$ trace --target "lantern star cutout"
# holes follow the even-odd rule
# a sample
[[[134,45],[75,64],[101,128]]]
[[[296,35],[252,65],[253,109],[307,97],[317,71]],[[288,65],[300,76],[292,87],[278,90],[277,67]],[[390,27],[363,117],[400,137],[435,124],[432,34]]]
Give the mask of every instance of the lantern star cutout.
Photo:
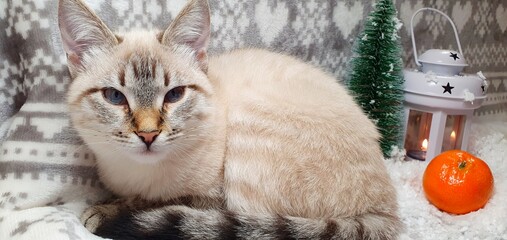
[[[451,57],[456,61],[458,59],[460,59],[457,54],[458,53],[454,53],[450,52],[450,57]]]
[[[452,94],[451,90],[455,87],[450,86],[450,84],[448,81],[447,85],[442,85],[442,86],[444,89],[443,93],[445,94],[447,92],[450,94]]]
[[[485,91],[485,86],[483,84],[481,87],[483,94]]]

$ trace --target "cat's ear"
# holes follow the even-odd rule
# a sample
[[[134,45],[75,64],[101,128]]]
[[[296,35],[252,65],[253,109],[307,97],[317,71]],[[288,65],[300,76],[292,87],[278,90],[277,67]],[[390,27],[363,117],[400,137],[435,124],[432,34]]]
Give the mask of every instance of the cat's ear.
[[[58,22],[62,39],[63,47],[67,55],[69,68],[71,75],[75,75],[79,71],[83,70],[83,59],[84,55],[94,48],[101,47],[111,47],[119,43],[116,37],[98,17],[80,0],[59,0],[58,15]]]
[[[196,59],[199,63],[204,72],[207,70],[207,49],[210,36],[210,8],[207,0],[191,0],[173,21],[166,31],[162,34],[161,43],[169,46],[180,45],[184,45],[191,48]]]

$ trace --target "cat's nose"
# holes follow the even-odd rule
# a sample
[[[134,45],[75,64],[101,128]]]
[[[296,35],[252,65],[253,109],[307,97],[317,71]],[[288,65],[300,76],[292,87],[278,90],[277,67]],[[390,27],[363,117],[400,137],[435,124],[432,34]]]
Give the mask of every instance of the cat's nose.
[[[136,133],[141,140],[145,143],[148,149],[155,140],[157,136],[158,136],[160,132],[158,131],[153,131],[151,132],[136,132]]]

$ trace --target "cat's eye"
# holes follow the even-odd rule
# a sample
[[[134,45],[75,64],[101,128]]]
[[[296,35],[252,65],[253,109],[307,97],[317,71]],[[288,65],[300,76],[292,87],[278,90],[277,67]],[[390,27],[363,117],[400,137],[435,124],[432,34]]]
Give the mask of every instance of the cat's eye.
[[[103,90],[103,95],[106,100],[110,103],[114,105],[125,105],[127,104],[127,100],[124,94],[119,91],[119,90],[112,88],[107,88]]]
[[[174,103],[180,100],[184,95],[185,91],[185,87],[183,86],[178,86],[180,87],[176,87],[167,92],[164,98],[164,103]]]

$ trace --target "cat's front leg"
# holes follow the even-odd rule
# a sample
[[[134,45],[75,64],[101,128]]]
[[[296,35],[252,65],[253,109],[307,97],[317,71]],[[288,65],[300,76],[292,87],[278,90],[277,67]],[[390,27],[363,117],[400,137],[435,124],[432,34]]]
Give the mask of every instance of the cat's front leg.
[[[120,210],[124,204],[120,201],[115,201],[117,202],[113,202],[106,204],[94,205],[85,210],[81,216],[81,222],[90,232],[95,233],[98,227],[102,225],[106,220],[113,219],[119,214]]]
[[[96,233],[98,228],[103,225],[109,222],[114,222],[115,219],[118,219],[120,214],[149,209],[155,208],[159,208],[168,204],[173,204],[177,203],[180,204],[184,203],[186,198],[177,199],[173,201],[166,202],[160,201],[148,201],[143,199],[139,197],[130,197],[128,198],[122,198],[112,199],[103,203],[92,206],[85,210],[80,219],[82,224],[92,233]]]
[[[137,209],[141,209],[158,206],[161,203],[148,202],[138,197],[132,197],[130,198],[124,198],[112,199],[103,203],[92,206],[85,210],[81,217],[81,222],[90,232],[95,233],[98,227],[102,225],[106,222],[116,218],[120,213],[122,211],[131,211]]]

